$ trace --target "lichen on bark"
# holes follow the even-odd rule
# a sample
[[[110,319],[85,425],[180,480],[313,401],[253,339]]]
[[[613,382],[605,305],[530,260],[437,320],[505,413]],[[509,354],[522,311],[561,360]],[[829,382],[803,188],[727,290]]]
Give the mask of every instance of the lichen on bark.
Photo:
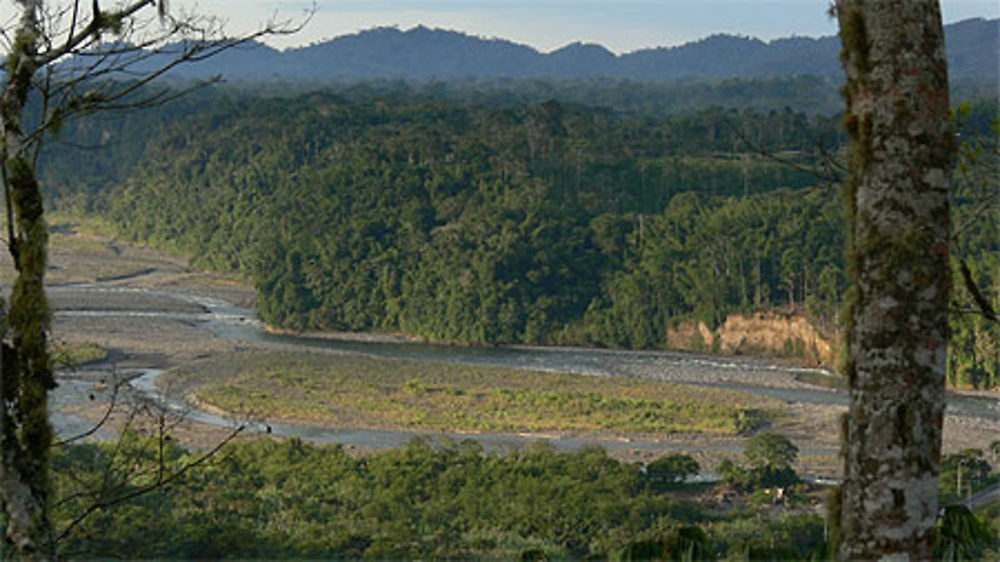
[[[949,109],[940,9],[936,0],[837,0],[836,10],[841,29],[847,110],[845,126],[852,139],[850,176],[845,189],[852,221],[849,256],[853,286],[847,329],[849,356],[846,367],[852,388],[845,446],[845,471],[840,514],[840,558],[854,560],[893,558],[919,560],[930,558],[937,513],[937,492],[944,399],[944,371],[948,330],[947,326],[949,205],[948,194],[954,145]]]

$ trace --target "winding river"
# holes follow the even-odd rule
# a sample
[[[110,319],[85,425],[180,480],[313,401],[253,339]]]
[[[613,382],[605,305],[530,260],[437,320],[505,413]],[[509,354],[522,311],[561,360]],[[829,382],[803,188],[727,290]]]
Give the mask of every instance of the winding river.
[[[257,346],[279,346],[286,349],[325,349],[382,357],[414,359],[615,377],[637,377],[742,391],[795,403],[827,405],[847,404],[846,392],[827,384],[836,380],[836,376],[824,370],[796,368],[757,358],[702,355],[666,352],[634,352],[572,348],[482,347],[449,346],[410,342],[360,341],[269,333],[250,310],[219,299],[181,292],[105,286],[98,284],[77,284],[50,288],[51,293],[75,299],[126,292],[129,297],[161,302],[174,301],[188,305],[185,311],[147,307],[138,309],[56,310],[56,316],[143,317],[186,321],[214,336],[243,342]],[[295,425],[272,424],[267,427],[272,433],[323,442],[333,442],[375,448],[396,447],[425,432],[314,428]],[[231,421],[162,395],[154,382],[160,371],[147,370],[131,382],[136,390],[173,408],[187,410],[192,420],[217,425],[230,425]],[[996,398],[948,393],[948,413],[996,421],[1000,418],[1000,407]],[[488,448],[520,445],[538,440],[538,436],[445,434],[440,435],[456,439],[474,438]],[[58,408],[89,399],[87,393],[74,381],[63,381],[53,398]],[[669,449],[671,444],[620,440],[597,442],[606,448]],[[73,417],[60,414],[54,419],[61,434],[71,434],[83,426]],[[558,448],[576,448],[595,442],[555,437],[547,440]],[[702,447],[706,450],[733,450],[732,445]],[[835,451],[806,449],[805,454],[827,454]],[[688,451],[697,447],[683,446]]]

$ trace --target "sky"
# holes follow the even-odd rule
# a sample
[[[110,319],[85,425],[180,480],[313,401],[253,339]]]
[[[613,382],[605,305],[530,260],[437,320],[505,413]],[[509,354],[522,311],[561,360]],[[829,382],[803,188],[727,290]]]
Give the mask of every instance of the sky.
[[[726,33],[752,36],[767,40],[791,35],[808,36],[830,35],[836,33],[836,23],[827,16],[828,0],[316,0],[317,11],[306,27],[295,36],[274,38],[266,42],[278,47],[298,46],[380,26],[395,26],[406,29],[419,25],[456,30],[479,36],[508,39],[547,52],[573,42],[600,43],[617,54],[658,46],[675,46],[716,33]],[[246,31],[275,15],[278,19],[298,18],[311,3],[303,0],[198,0],[200,10],[221,15],[228,20],[229,29],[234,32]],[[941,0],[946,23],[974,17],[1000,18],[1000,0]],[[177,5],[185,0],[173,0]]]
[[[507,39],[548,52],[573,42],[598,43],[619,54],[646,48],[678,45],[717,33],[751,36],[767,40],[781,37],[830,35],[836,33],[836,23],[827,16],[828,0],[315,0],[316,10],[308,24],[296,35],[269,37],[265,42],[279,48],[300,46],[375,27],[390,26],[408,29],[418,25],[455,30],[482,37]],[[268,21],[302,21],[304,12],[314,3],[309,0],[170,0],[173,12],[195,9],[199,13],[212,14],[226,21],[226,29],[231,35],[246,34]],[[941,0],[946,24],[973,17],[1000,18],[1000,0]],[[0,0],[0,21],[9,21],[15,7],[13,0]],[[124,0],[101,0],[104,7]]]

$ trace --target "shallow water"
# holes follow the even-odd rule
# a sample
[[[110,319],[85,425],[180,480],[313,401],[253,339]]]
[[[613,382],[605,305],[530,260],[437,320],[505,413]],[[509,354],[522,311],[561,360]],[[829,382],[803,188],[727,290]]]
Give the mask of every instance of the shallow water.
[[[841,380],[830,371],[793,367],[758,358],[699,355],[685,353],[601,350],[597,349],[451,346],[411,342],[371,342],[269,333],[251,310],[217,299],[171,291],[103,287],[90,284],[57,287],[54,291],[87,293],[93,291],[172,298],[201,307],[202,313],[137,310],[105,310],[57,311],[56,316],[132,316],[175,319],[193,322],[217,337],[260,344],[279,344],[284,348],[325,349],[382,357],[433,361],[602,376],[633,377],[678,381],[690,385],[742,391],[788,402],[823,405],[847,405],[847,392],[837,383]],[[323,442],[332,442],[377,448],[398,447],[416,436],[418,432],[377,430],[335,430],[311,427],[269,424],[272,433]],[[192,410],[189,405],[162,395],[152,382],[160,372],[151,369],[132,381],[133,388],[177,410],[185,410],[193,420],[228,427],[234,422],[199,410]],[[995,420],[1000,419],[1000,409],[996,398],[964,396],[948,393],[948,412]],[[476,435],[474,439],[490,449],[521,445],[538,440],[533,436],[501,435]],[[609,448],[664,449],[671,447],[663,443],[601,441],[601,445]],[[55,401],[65,403],[88,398],[68,385],[61,385]],[[583,440],[556,438],[547,440],[558,448],[577,448],[594,442]],[[457,433],[434,434],[460,441],[471,436]],[[707,450],[730,450],[725,446],[703,448]],[[802,451],[806,454],[834,452],[830,451]],[[256,429],[266,430],[266,424],[257,424]]]

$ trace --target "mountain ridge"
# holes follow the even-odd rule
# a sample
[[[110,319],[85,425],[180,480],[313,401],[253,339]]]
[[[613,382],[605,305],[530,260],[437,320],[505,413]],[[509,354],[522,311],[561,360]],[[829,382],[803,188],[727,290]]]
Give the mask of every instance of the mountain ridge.
[[[718,33],[679,46],[647,48],[617,55],[598,43],[574,42],[546,53],[506,39],[480,37],[457,31],[419,26],[405,30],[394,27],[377,27],[305,46],[280,51],[256,42],[250,47],[230,50],[210,59],[176,69],[174,76],[197,78],[219,75],[236,82],[283,81],[325,81],[381,78],[422,80],[468,78],[609,78],[656,81],[684,79],[768,78],[808,75],[839,81],[843,76],[838,57],[841,44],[836,36],[812,37],[793,36],[766,41],[753,37]],[[945,26],[952,79],[996,84],[1000,57],[1000,19],[973,18]]]

